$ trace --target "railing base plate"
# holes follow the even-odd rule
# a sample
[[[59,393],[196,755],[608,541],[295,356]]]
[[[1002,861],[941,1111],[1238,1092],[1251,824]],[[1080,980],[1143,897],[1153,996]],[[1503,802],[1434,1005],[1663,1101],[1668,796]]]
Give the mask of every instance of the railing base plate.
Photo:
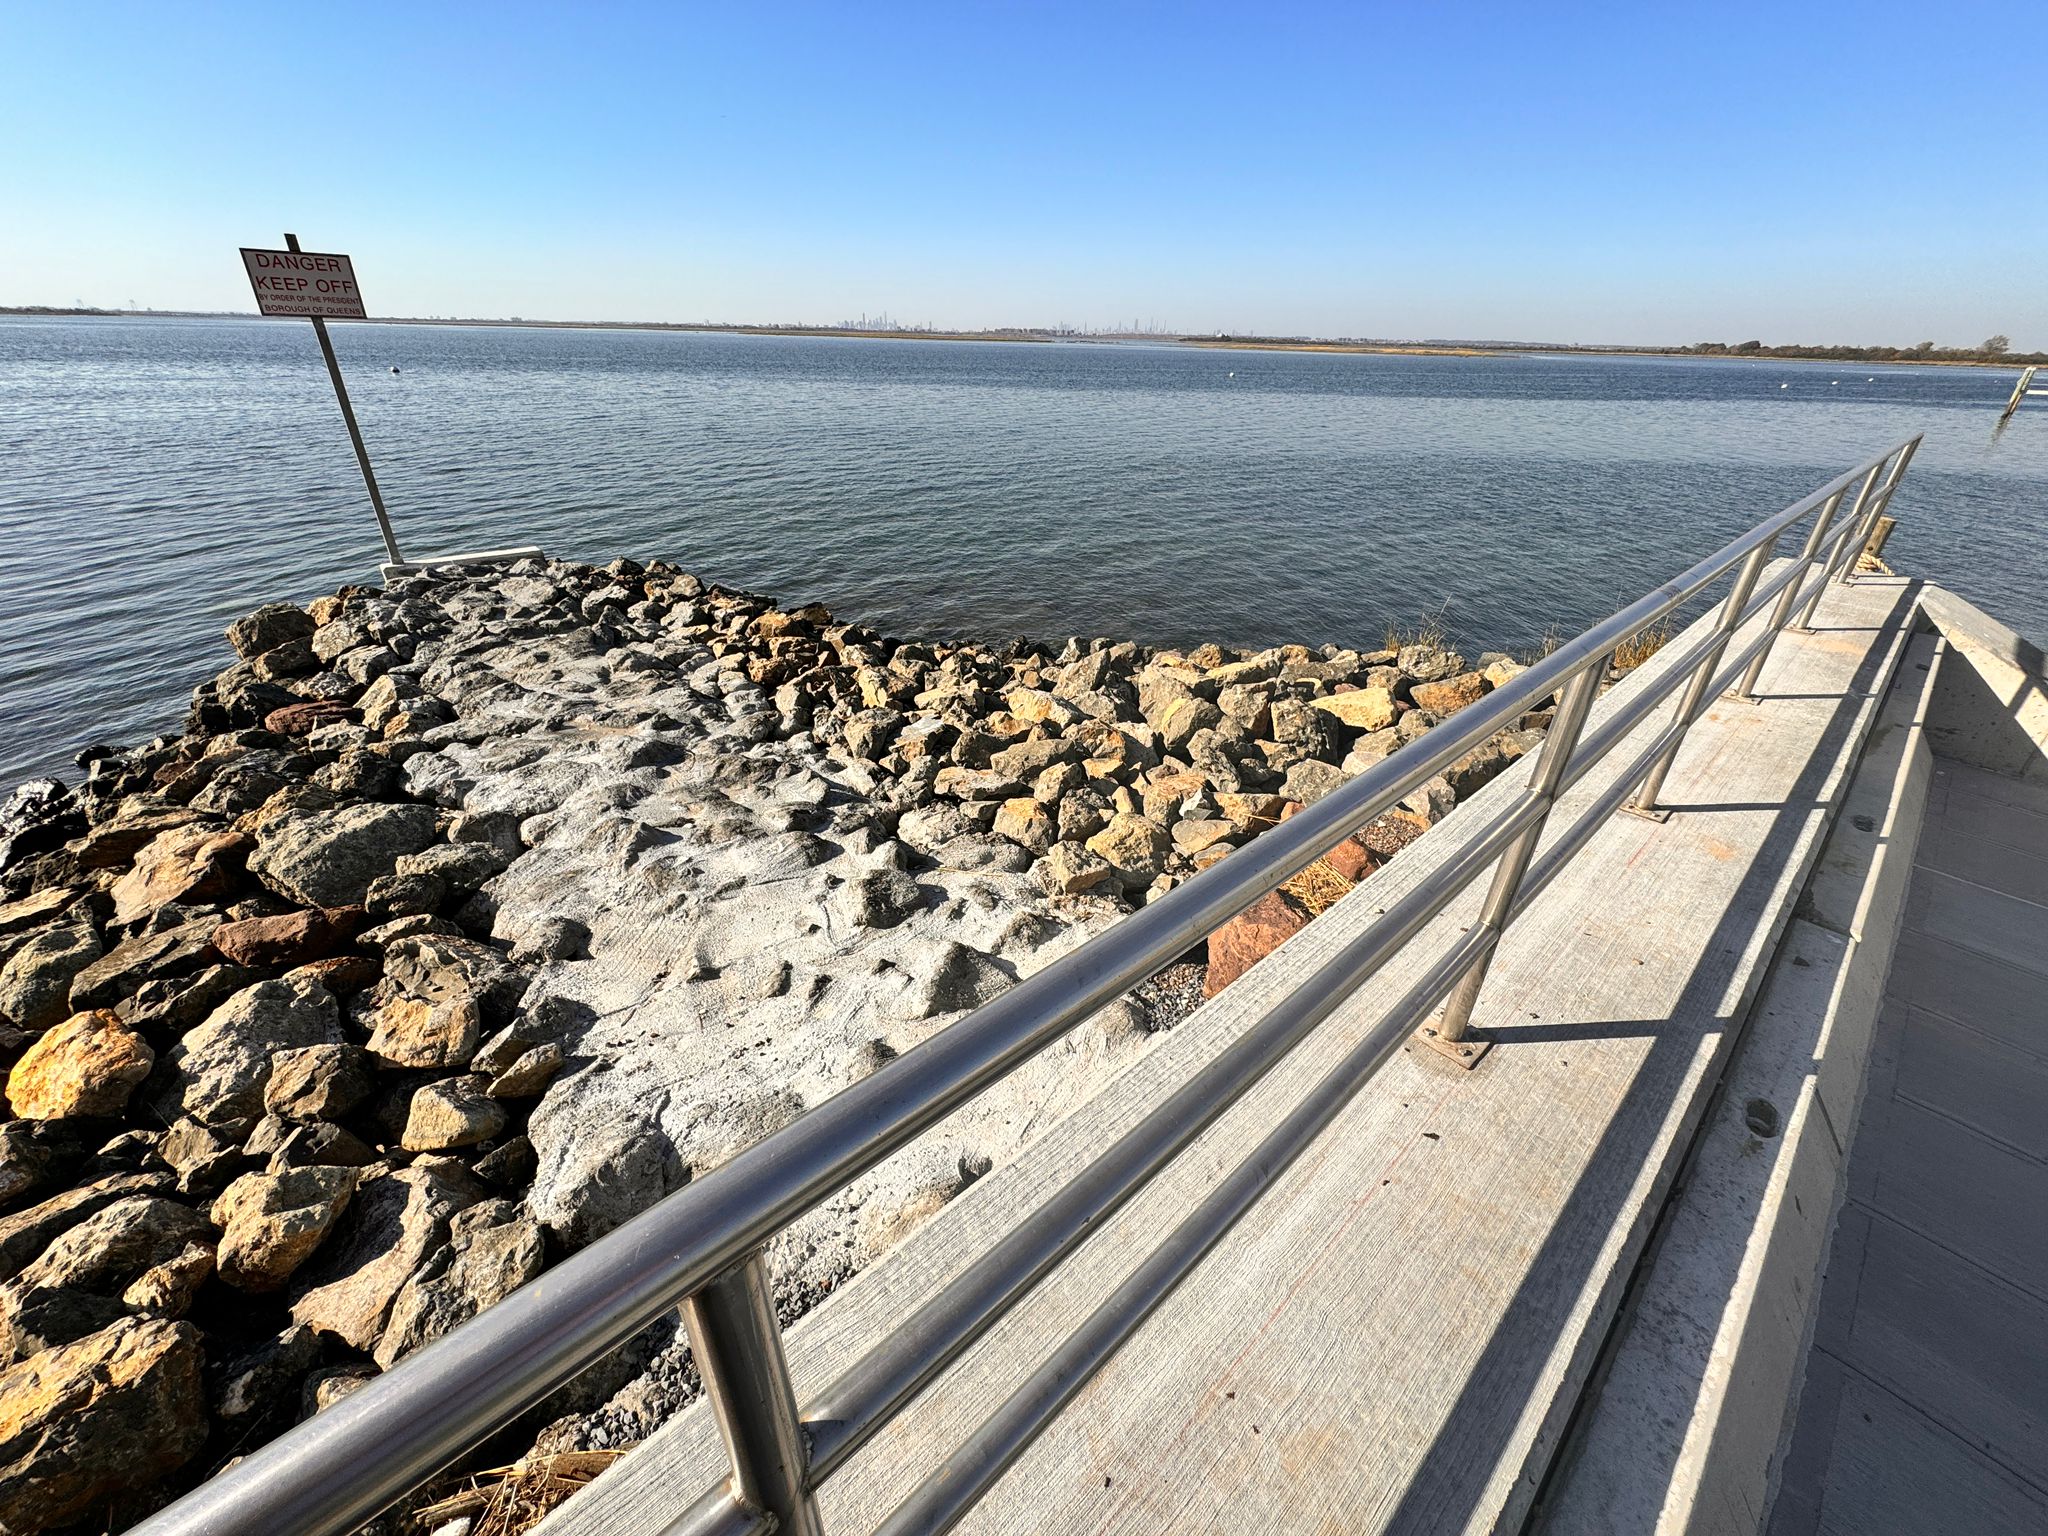
[[[1623,813],[1661,824],[1668,822],[1672,813],[1670,809],[1662,807],[1646,808],[1631,804],[1622,807]]]
[[[1416,1030],[1412,1038],[1443,1058],[1466,1070],[1474,1069],[1490,1050],[1492,1044],[1490,1040],[1469,1035],[1457,1041],[1444,1040],[1433,1025],[1424,1025]]]

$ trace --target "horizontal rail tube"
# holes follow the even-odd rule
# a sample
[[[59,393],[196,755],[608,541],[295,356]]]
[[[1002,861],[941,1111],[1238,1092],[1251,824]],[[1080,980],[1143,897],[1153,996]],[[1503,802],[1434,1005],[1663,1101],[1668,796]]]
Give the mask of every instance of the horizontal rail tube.
[[[802,1416],[812,1444],[811,1475],[814,1483],[830,1475],[905,1402],[953,1361],[1262,1078],[1475,880],[1510,843],[1535,821],[1543,806],[1531,795],[1509,808],[1441,870],[1406,894],[1090,1164],[818,1395]]]
[[[874,1536],[936,1536],[953,1528],[1085,1385],[1328,1126],[1464,974],[1498,939],[1495,929],[1470,929],[1209,1195],[987,1420],[878,1526]]]
[[[1159,969],[1474,747],[1556,692],[1580,669],[1685,603],[1766,539],[1775,538],[1872,465],[1890,460],[1892,449],[1817,489],[1585,632],[1408,746],[1221,862],[661,1202],[135,1528],[139,1536],[328,1536],[357,1526],[666,1312],[817,1203],[887,1158],[1084,1019]]]

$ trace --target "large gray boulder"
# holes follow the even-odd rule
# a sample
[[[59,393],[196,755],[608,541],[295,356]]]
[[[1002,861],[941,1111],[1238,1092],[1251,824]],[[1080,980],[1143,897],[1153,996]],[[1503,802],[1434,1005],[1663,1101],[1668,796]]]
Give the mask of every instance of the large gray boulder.
[[[367,1180],[358,1187],[345,1221],[300,1274],[301,1289],[292,1307],[293,1320],[337,1337],[358,1351],[369,1352],[381,1337],[393,1300],[424,1261],[447,1244],[450,1219],[470,1202],[458,1189],[429,1170],[408,1168]]]
[[[81,1520],[113,1500],[183,1465],[204,1443],[210,1430],[202,1384],[203,1347],[200,1332],[189,1323],[135,1318],[120,1320],[76,1342],[43,1350],[0,1374],[0,1531],[26,1536]]]
[[[264,1093],[277,1057],[285,1050],[345,1042],[335,998],[321,985],[305,978],[289,977],[257,983],[235,994],[172,1047],[164,1059],[169,1075],[162,1105],[167,1120],[183,1113],[209,1126],[252,1123],[264,1114]]]
[[[399,859],[429,846],[436,840],[436,816],[430,807],[414,804],[365,804],[328,811],[308,811],[280,817],[262,830],[248,868],[272,889],[294,901],[317,907],[362,906],[373,881],[395,873]]]
[[[540,1273],[545,1260],[541,1228],[514,1201],[494,1200],[468,1208],[451,1219],[449,1243],[408,1280],[393,1303],[385,1331],[372,1356],[386,1370],[400,1358],[473,1317]]]
[[[534,1215],[571,1249],[587,1246],[683,1185],[689,1174],[672,1140],[653,1121],[620,1117],[620,1104],[604,1097],[549,1096],[536,1112],[529,1131],[540,1163],[527,1204]]]
[[[52,925],[35,934],[14,951],[0,971],[0,1018],[24,1031],[39,1032],[61,1022],[71,1013],[68,1000],[74,978],[102,955],[102,944],[90,923],[83,920]]]
[[[310,615],[297,606],[285,603],[269,603],[227,626],[225,634],[238,656],[248,661],[290,641],[309,639],[316,627]]]

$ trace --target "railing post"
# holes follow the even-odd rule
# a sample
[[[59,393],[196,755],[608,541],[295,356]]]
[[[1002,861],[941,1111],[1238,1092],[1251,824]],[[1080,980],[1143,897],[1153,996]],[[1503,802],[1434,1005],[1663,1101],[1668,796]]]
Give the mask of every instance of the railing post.
[[[773,1515],[782,1536],[821,1536],[822,1526],[807,1484],[807,1454],[785,1360],[766,1262],[759,1250],[685,1300],[684,1318],[694,1357],[731,1460],[734,1497]]]
[[[1781,594],[1769,621],[1769,636],[1732,692],[1734,697],[1753,703],[1755,686],[1774,646],[1776,636],[1781,632],[1797,600],[1801,585],[1805,581],[1847,488],[1832,495],[1822,506],[1800,557],[1798,573],[1791,579]]]
[[[1835,578],[1842,556],[1838,550],[1831,550],[1823,564],[1824,576],[1790,626],[1796,632],[1808,632],[1817,606],[1827,586]],[[1880,478],[1884,475],[1889,460],[1880,460],[1867,473],[1849,512],[1848,523],[1852,528],[1860,524]],[[1844,543],[1853,542],[1853,533],[1844,536]]]
[[[1702,711],[1714,672],[1740,623],[1750,595],[1777,542],[1776,535],[1757,547],[1743,563],[1718,620],[1718,638],[1695,669],[1677,714],[1678,734],[1648,772],[1641,790],[1628,808],[1634,812],[1662,820],[1669,814],[1658,809],[1657,799],[1670,768],[1684,742],[1686,732]]]
[[[1500,855],[1478,922],[1503,933],[1509,922],[1524,874],[1530,864],[1578,740],[1613,655],[1609,653],[1584,666],[1567,685],[1541,748],[1528,792],[1542,803],[1539,814]],[[1488,971],[1493,949],[1481,954],[1450,991],[1438,1022],[1423,1038],[1468,1066],[1476,1062],[1484,1050],[1465,1038],[1470,1018]]]
[[[1850,547],[1842,562],[1839,579],[1844,585],[1853,583],[1856,565],[1874,530],[1878,518],[1883,515],[1902,480],[1921,440],[1916,438],[1905,444],[1893,469],[1848,543]]]

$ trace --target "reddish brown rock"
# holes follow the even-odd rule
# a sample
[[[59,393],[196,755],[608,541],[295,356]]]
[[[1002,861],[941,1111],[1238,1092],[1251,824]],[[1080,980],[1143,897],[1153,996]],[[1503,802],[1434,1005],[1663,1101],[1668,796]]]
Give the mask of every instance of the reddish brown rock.
[[[251,967],[294,966],[326,957],[347,943],[360,927],[363,915],[360,908],[319,908],[243,920],[224,924],[212,934],[214,947],[231,962]]]
[[[245,860],[254,840],[239,832],[197,823],[162,832],[137,854],[133,868],[112,887],[116,921],[124,924],[136,921],[169,902],[202,902],[228,894],[243,876]]]
[[[1475,702],[1492,689],[1483,673],[1467,672],[1440,681],[1415,684],[1411,691],[1411,697],[1416,707],[1440,715],[1447,715]]]
[[[1364,879],[1385,861],[1356,837],[1348,837],[1324,855],[1324,861],[1340,875],[1354,883]]]
[[[312,700],[275,709],[265,717],[264,728],[274,733],[289,736],[302,736],[327,725],[349,721],[354,718],[354,711],[337,701],[325,700]]]
[[[1204,997],[1213,997],[1310,922],[1311,915],[1305,906],[1283,891],[1269,893],[1208,937],[1208,965],[1204,988]]]

